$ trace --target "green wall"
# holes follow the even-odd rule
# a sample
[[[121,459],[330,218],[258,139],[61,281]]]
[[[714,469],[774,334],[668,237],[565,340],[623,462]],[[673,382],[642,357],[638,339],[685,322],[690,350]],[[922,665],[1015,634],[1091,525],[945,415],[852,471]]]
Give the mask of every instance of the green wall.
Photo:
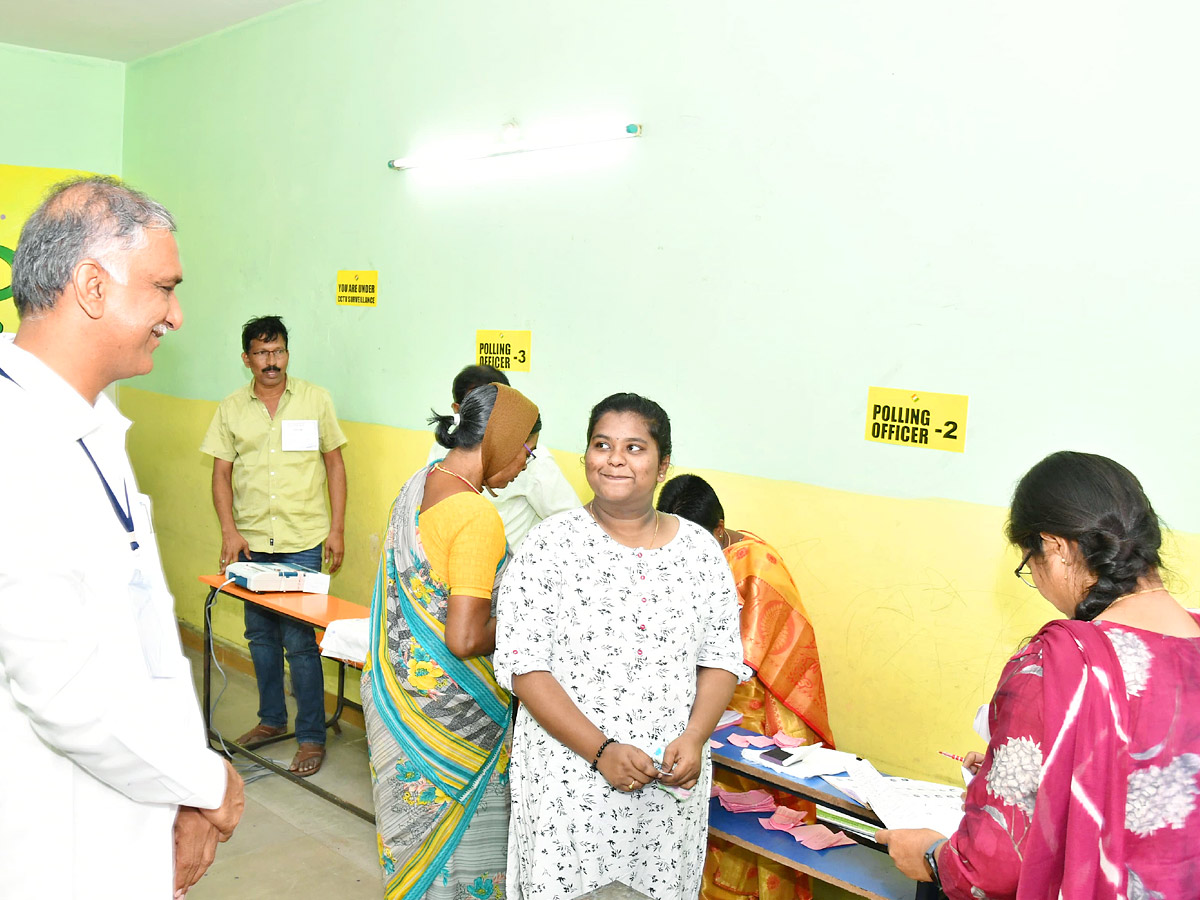
[[[1190,410],[1196,309],[1200,126],[1189,114],[1200,65],[1190,45],[1200,11],[1179,2],[1152,7],[853,3],[612,2],[592,9],[547,1],[434,4],[369,0],[312,0],[126,66],[0,46],[12,82],[2,162],[119,172],[169,205],[180,220],[186,326],[156,353],[156,368],[121,399],[136,421],[129,443],[143,485],[155,496],[168,574],[185,618],[197,623],[197,573],[210,568],[219,542],[198,441],[215,402],[243,381],[237,327],[251,315],[278,311],[292,326],[292,372],[330,388],[354,438],[347,452],[352,508],[345,570],[334,579],[336,593],[366,601],[388,500],[423,455],[428,407],[446,408],[449,377],[470,358],[476,328],[533,329],[533,371],[513,377],[543,408],[544,438],[572,479],[589,405],[613,390],[636,389],[661,401],[675,420],[675,463],[713,478],[734,527],[750,527],[780,545],[817,629],[837,740],[895,772],[953,780],[957,771],[935,749],[977,747],[968,724],[1010,651],[1053,612],[1010,575],[1016,560],[1000,540],[1004,504],[1016,478],[1046,452],[1068,446],[1110,454],[1133,468],[1178,536],[1167,548],[1179,592],[1196,603],[1200,486],[1190,460],[1200,429]],[[527,126],[579,118],[643,123],[646,137],[612,146],[487,161],[443,171],[390,172],[384,161],[461,136],[492,132],[514,117]],[[872,445],[862,439],[868,385],[970,395],[966,454]],[[378,309],[337,308],[332,297],[336,269],[379,269]],[[219,636],[238,639],[237,609],[220,610]]]
[[[1186,477],[1200,428],[1180,410],[1190,380],[1200,187],[1193,171],[1200,131],[1186,109],[1197,68],[1178,27],[1150,10],[1090,9],[1085,21],[1029,3],[992,8],[957,4],[613,3],[592,10],[550,2],[438,5],[371,0],[302,4],[129,66],[125,130],[126,174],[179,213],[189,336],[163,350],[146,389],[215,400],[240,383],[236,327],[253,313],[280,311],[294,328],[294,371],[330,387],[345,418],[419,429],[431,404],[445,405],[448,375],[470,358],[475,328],[532,328],[534,371],[515,380],[544,406],[548,443],[578,449],[589,404],[615,389],[637,389],[659,399],[675,418],[677,462],[890,496],[937,496],[1001,505],[1024,467],[1064,445],[1111,454],[1142,474],[1171,525],[1200,530],[1200,480]],[[641,142],[472,164],[446,174],[388,171],[385,160],[515,118],[526,124],[594,116],[645,123]],[[969,394],[967,454],[907,450],[862,440],[868,385]],[[379,309],[336,308],[331,287],[339,267],[380,270]]]
[[[83,170],[108,174],[120,174],[122,167],[122,135],[126,66],[117,62],[26,48],[0,43],[0,70],[4,71],[3,139],[0,143],[0,164]]]
[[[124,175],[168,204],[180,219],[186,326],[157,352],[155,372],[134,382],[134,458],[144,482],[180,519],[168,574],[188,616],[197,573],[211,567],[219,538],[207,491],[206,459],[184,447],[216,401],[244,381],[237,330],[249,316],[277,311],[292,327],[291,372],[328,387],[360,439],[348,456],[351,502],[346,565],[333,591],[366,602],[386,505],[429,441],[424,424],[430,405],[446,408],[449,377],[471,358],[476,328],[533,329],[533,371],[513,378],[544,410],[543,442],[569,467],[581,449],[589,405],[614,390],[637,390],[660,400],[675,420],[675,464],[712,475],[734,527],[750,527],[778,545],[797,580],[819,639],[837,739],[895,772],[954,779],[936,749],[975,747],[969,720],[1017,643],[1055,613],[1010,574],[1017,561],[1000,536],[1012,483],[1044,453],[1065,447],[1109,453],[1138,473],[1178,538],[1168,550],[1178,592],[1195,603],[1200,490],[1190,459],[1200,433],[1190,408],[1200,183],[1194,174],[1200,126],[1186,114],[1199,67],[1181,23],[1200,14],[1177,3],[1168,11],[1089,8],[1086,17],[1025,2],[992,8],[957,4],[611,3],[593,10],[549,2],[437,5],[376,0],[313,0],[129,65],[126,76]],[[644,124],[645,137],[604,147],[511,157],[436,171],[391,172],[385,161],[515,119],[527,125],[593,118]],[[970,395],[963,455],[866,443],[862,438],[868,385]],[[379,269],[379,308],[337,308],[332,297],[337,269]],[[177,448],[168,466],[156,447]]]

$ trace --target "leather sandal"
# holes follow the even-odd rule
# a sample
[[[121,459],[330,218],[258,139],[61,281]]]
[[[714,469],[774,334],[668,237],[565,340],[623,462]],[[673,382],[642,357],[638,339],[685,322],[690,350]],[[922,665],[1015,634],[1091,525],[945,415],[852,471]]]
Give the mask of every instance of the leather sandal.
[[[269,741],[286,733],[286,726],[276,727],[260,723],[253,728],[236,739],[236,743],[247,749],[254,749],[261,746]]]
[[[298,744],[298,750],[289,768],[291,772],[301,777],[308,777],[319,771],[325,757],[325,744],[303,742]]]

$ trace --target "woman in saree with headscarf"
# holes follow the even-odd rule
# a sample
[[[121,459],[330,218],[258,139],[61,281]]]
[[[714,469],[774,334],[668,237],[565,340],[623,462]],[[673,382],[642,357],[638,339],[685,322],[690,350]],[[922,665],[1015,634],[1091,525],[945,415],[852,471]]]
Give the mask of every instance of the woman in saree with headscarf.
[[[709,483],[695,475],[679,475],[663,485],[656,508],[689,519],[714,535],[731,567],[738,592],[741,635],[746,661],[754,676],[738,684],[729,706],[743,715],[742,727],[769,736],[782,732],[789,736],[833,746],[815,636],[797,589],[777,550],[754,534],[727,528],[720,500]],[[812,896],[808,876],[721,839],[711,838],[706,859],[701,897],[705,900],[803,900]],[[713,778],[727,790],[741,791],[762,786],[721,770]],[[777,802],[807,813],[810,821],[815,821],[814,805],[780,793]]]
[[[504,900],[508,829],[507,739],[512,697],[495,682],[491,656],[495,646],[495,594],[507,557],[503,525],[495,507],[480,494],[506,486],[521,472],[532,455],[540,425],[537,407],[510,386],[491,384],[470,392],[455,416],[435,416],[437,442],[448,449],[445,458],[421,469],[405,484],[392,507],[371,608],[371,646],[361,688],[369,744],[379,848],[387,900],[428,896],[432,900]]]

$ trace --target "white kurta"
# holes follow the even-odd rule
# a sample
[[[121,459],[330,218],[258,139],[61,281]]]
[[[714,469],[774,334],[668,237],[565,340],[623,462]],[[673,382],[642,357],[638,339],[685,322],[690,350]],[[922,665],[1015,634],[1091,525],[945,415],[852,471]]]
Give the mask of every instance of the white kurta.
[[[183,655],[151,525],[148,499],[138,493],[123,445],[128,424],[103,394],[93,408],[45,365],[4,338],[0,338],[0,367],[18,383],[0,377],[0,499],[0,803],[0,894],[7,897],[169,898],[173,892],[173,823],[177,804],[216,808],[224,797],[225,773],[220,757],[208,750],[189,666]],[[82,436],[123,506],[127,487],[140,549],[135,551],[104,490],[103,483],[76,440]]]
[[[484,494],[494,505],[501,516],[510,552],[515,554],[531,529],[541,521],[561,512],[580,507],[580,500],[547,448],[539,448],[524,470],[505,488],[497,490],[495,498]],[[428,464],[446,457],[447,450],[435,441],[428,455]]]
[[[682,519],[677,536],[662,549],[630,549],[611,539],[582,508],[553,517],[534,528],[504,575],[500,590],[495,668],[500,684],[510,686],[513,675],[549,670],[584,714],[607,736],[654,754],[684,732],[696,693],[698,666],[739,672],[743,662],[735,584],[714,537]],[[508,876],[508,900],[567,900],[617,879],[657,900],[693,900],[699,893],[705,850],[711,767],[707,747],[699,780],[689,799],[681,803],[653,785],[631,794],[613,790],[591,764],[549,735],[522,706],[516,721],[510,772],[512,800]]]

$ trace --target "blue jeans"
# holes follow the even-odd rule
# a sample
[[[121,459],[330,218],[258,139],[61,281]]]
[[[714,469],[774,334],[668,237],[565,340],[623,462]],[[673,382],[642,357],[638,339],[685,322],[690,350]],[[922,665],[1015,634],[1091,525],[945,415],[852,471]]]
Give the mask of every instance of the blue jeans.
[[[284,654],[286,650],[297,708],[295,732],[297,741],[324,744],[326,739],[323,672],[314,626],[300,624],[247,601],[245,605],[245,632],[256,675],[260,700],[258,715],[261,723],[274,727],[285,727],[288,719],[284,696]],[[321,570],[322,544],[309,550],[289,553],[252,552],[253,561],[290,563]]]

